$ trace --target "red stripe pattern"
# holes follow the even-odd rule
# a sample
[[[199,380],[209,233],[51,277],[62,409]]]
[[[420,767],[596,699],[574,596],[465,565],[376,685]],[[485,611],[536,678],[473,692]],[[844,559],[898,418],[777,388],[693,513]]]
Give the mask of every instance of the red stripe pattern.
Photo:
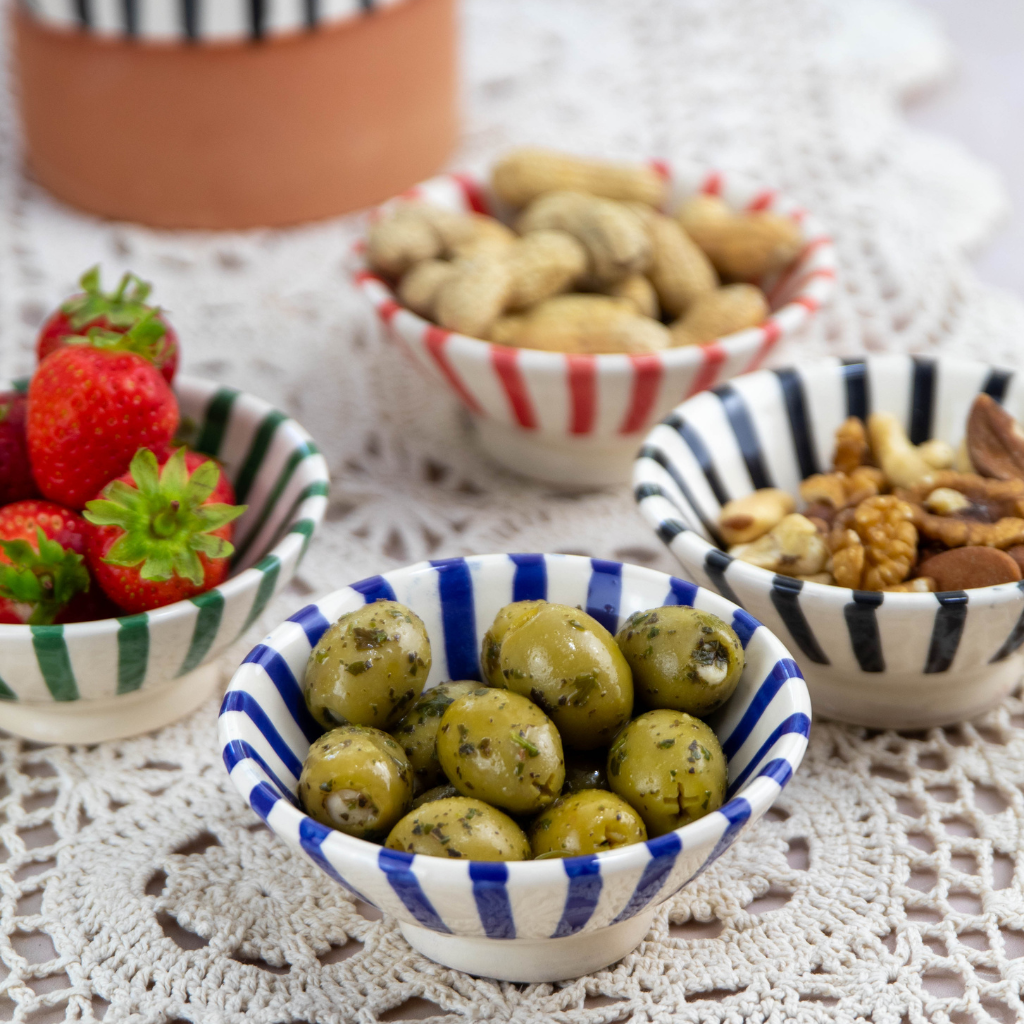
[[[690,397],[694,394],[712,387],[716,382],[720,368],[726,359],[727,354],[717,341],[700,346],[702,353],[702,362],[686,397]]]
[[[445,350],[451,333],[432,325],[425,331],[424,342],[428,352],[452,388],[471,411],[479,415],[483,415],[483,410],[477,400],[467,389],[465,385],[450,363]]]
[[[592,355],[566,354],[570,395],[570,433],[576,435],[589,434],[593,429],[596,414],[597,400],[597,369],[596,358]]]
[[[537,428],[537,421],[530,397],[518,364],[519,350],[495,345],[489,345],[492,365],[504,390],[516,422],[522,428],[532,430]]]
[[[630,404],[626,416],[620,429],[620,433],[627,434],[639,431],[647,426],[660,388],[664,370],[661,358],[656,354],[630,355],[634,376]]]

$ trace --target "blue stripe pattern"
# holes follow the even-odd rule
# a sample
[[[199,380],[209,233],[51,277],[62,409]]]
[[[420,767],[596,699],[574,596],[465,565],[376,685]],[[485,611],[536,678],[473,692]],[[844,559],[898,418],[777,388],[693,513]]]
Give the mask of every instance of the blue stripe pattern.
[[[481,923],[487,936],[493,939],[515,939],[516,929],[506,885],[508,877],[508,868],[504,862],[470,862],[469,871],[473,893]]]
[[[693,606],[699,588],[695,584],[673,577],[670,581],[670,590],[663,603],[667,606]]]
[[[450,934],[450,930],[438,914],[430,901],[423,892],[418,880],[411,870],[413,855],[400,851],[381,848],[378,857],[378,863],[395,893],[405,906],[421,925],[434,931]]]
[[[740,640],[742,647],[746,649],[750,641],[760,624],[755,618],[741,608],[733,613],[732,623],[732,627]]]
[[[229,690],[222,703],[220,714],[235,711],[245,714],[253,723],[276,754],[296,779],[300,777],[302,766],[301,761],[284,741],[267,714],[251,694],[240,690]]]
[[[809,736],[811,722],[808,716],[799,712],[791,715],[778,725],[751,760],[730,784],[727,795],[732,796],[742,785],[748,776],[754,771],[776,742],[784,735],[796,733],[805,736]]]
[[[743,745],[761,719],[772,700],[787,681],[794,678],[802,679],[801,674],[793,659],[782,659],[776,663],[755,694],[743,716],[729,737],[723,740],[721,745],[727,760],[731,761],[734,755]]]
[[[652,840],[648,840],[646,844],[651,856],[637,885],[626,905],[611,923],[615,924],[635,916],[657,896],[675,865],[682,848],[682,841],[677,833],[673,832]]]
[[[345,879],[329,861],[323,853],[322,846],[325,840],[332,834],[332,830],[322,824],[307,816],[300,822],[299,837],[300,845],[304,852],[327,874],[363,902],[371,903]]]
[[[609,857],[591,854],[535,867],[558,902],[538,917],[529,899],[533,866],[490,862],[443,862],[374,846],[332,830],[301,813],[294,789],[310,740],[321,731],[308,720],[300,732],[306,712],[300,686],[289,664],[300,664],[333,618],[323,609],[340,607],[349,591],[342,591],[323,602],[306,606],[250,653],[245,663],[261,667],[259,682],[251,669],[237,676],[222,705],[221,742],[225,766],[256,812],[291,842],[297,836],[302,849],[325,873],[365,902],[398,910],[402,920],[445,934],[485,935],[493,939],[560,938],[592,931],[602,900],[614,891],[616,922],[629,919],[667,898],[678,885],[686,828]],[[443,626],[443,641],[452,676],[477,674],[476,599],[498,607],[509,601],[545,598],[552,571],[569,586],[586,592],[586,610],[613,631],[625,607],[650,607],[664,594],[663,604],[708,606],[716,599],[690,582],[635,566],[625,575],[621,563],[571,556],[518,554],[474,557],[471,571],[465,559],[448,559],[388,574],[394,586],[378,575],[354,587],[368,601],[410,593],[412,610]],[[737,693],[739,722],[725,746],[734,757],[749,735],[779,737],[779,727],[800,731],[794,713],[806,707],[806,690],[784,685],[799,674],[778,643],[746,611],[731,609],[734,627],[747,648],[748,672],[755,674]],[[784,785],[799,759],[799,751],[788,757],[774,755],[770,743],[743,768],[750,778],[759,773]],[[346,877],[354,850],[359,856],[358,892]],[[440,895],[448,890],[470,914],[450,912]],[[704,839],[690,855],[697,864],[714,844]],[[727,805],[727,815],[747,805],[743,792]],[[527,907],[526,917],[517,922],[513,907]],[[281,699],[272,697],[264,679],[269,677]],[[267,695],[267,708],[262,707],[256,691]]]
[[[243,664],[251,663],[261,667],[274,684],[295,722],[312,744],[324,731],[313,718],[308,709],[302,690],[287,663],[279,652],[260,643],[243,659]]]
[[[590,919],[597,905],[602,889],[602,882],[599,862],[595,855],[570,858],[562,862],[569,881],[568,891],[562,917],[552,936],[558,938],[573,934],[581,930]]]
[[[722,835],[706,860],[692,878],[696,878],[715,862],[733,843],[751,815],[751,808],[749,802],[741,797],[731,800],[716,812],[726,818],[727,825]]]
[[[621,563],[593,558],[591,562],[593,572],[589,583],[586,607],[587,612],[613,634],[617,631],[622,588]]]
[[[442,611],[445,650],[449,677],[454,680],[480,680],[479,645],[476,634],[472,578],[466,561],[460,557],[430,562],[438,573],[438,582]]]
[[[241,740],[232,740],[223,749],[223,759],[229,774],[240,761],[248,759],[257,763],[270,779],[283,797],[298,807],[298,800],[290,788],[283,783],[259,753],[248,742]]]
[[[546,563],[543,555],[535,554],[512,554],[508,556],[516,567],[513,582],[512,602],[531,600],[545,600],[547,596],[547,576]]]
[[[366,603],[372,603],[378,600],[386,600],[395,601],[396,597],[392,586],[381,576],[373,576],[353,584],[350,587],[363,595]]]
[[[329,627],[330,623],[315,604],[310,604],[298,611],[287,620],[299,624],[304,631],[311,647],[315,646]]]

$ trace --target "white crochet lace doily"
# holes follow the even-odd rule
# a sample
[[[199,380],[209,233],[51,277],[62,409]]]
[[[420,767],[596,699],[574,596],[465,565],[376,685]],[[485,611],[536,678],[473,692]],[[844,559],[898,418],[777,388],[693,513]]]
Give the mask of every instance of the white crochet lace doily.
[[[270,835],[234,793],[216,753],[215,703],[153,737],[86,748],[43,747],[0,738],[0,1019],[277,1024],[394,1021],[434,1015],[447,1021],[873,1021],[877,1024],[1021,1020],[1024,1006],[1024,702],[1013,699],[975,724],[909,737],[816,722],[804,764],[768,818],[663,910],[638,951],[607,970],[565,985],[502,985],[447,971],[411,952],[396,929]],[[1024,318],[1021,303],[978,284],[964,254],[990,231],[1006,203],[995,176],[955,146],[907,128],[900,97],[943,74],[949,54],[930,22],[912,8],[869,0],[472,0],[465,6],[466,159],[480,159],[522,140],[617,155],[655,154],[736,169],[787,190],[832,227],[843,271],[837,299],[806,338],[779,351],[777,362],[868,350],[961,351],[1015,364]],[[454,404],[395,356],[346,276],[346,252],[359,223],[348,219],[287,231],[182,236],[99,222],[57,205],[20,174],[10,112],[0,116],[0,375],[30,371],[34,328],[85,267],[101,260],[110,276],[128,266],[154,281],[184,340],[186,370],[256,392],[297,417],[319,439],[336,479],[327,519],[295,584],[266,611],[264,628],[295,610],[308,596],[419,558],[501,550],[568,550],[674,568],[633,507],[628,490],[565,496],[502,474],[482,461]],[[106,144],[99,112],[97,159]]]

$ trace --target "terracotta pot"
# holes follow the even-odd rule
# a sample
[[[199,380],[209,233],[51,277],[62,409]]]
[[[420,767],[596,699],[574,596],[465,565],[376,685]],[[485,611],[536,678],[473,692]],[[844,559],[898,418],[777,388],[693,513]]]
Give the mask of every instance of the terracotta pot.
[[[454,0],[408,0],[367,15],[306,32],[228,43],[155,42],[62,29],[42,23],[19,8],[13,12],[18,95],[28,161],[36,178],[59,198],[93,213],[162,227],[227,229],[283,225],[337,215],[378,202],[438,169],[449,155],[457,135]]]

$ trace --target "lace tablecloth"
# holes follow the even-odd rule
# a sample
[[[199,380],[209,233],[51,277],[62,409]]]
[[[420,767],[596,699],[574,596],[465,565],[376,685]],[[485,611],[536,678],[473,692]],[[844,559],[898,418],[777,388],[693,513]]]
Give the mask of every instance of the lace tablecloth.
[[[411,952],[392,922],[357,902],[271,835],[235,795],[215,752],[215,703],[153,737],[86,748],[43,747],[0,737],[0,1020],[367,1023],[433,1015],[448,1021],[855,1021],[1012,1021],[1024,1014],[1024,703],[1016,697],[978,723],[916,735],[877,734],[818,721],[803,766],[767,819],[665,908],[639,950],[604,972],[563,985],[502,985],[445,970]],[[959,351],[1016,364],[1024,306],[976,281],[964,252],[988,233],[1005,204],[997,179],[956,146],[909,130],[899,112],[900,97],[943,74],[948,50],[928,21],[912,9],[872,0],[472,0],[465,6],[466,135],[462,159],[483,158],[521,140],[613,155],[652,154],[736,168],[788,191],[832,226],[842,263],[841,293],[811,333],[776,354],[783,361],[862,350]],[[566,496],[500,474],[481,460],[454,405],[393,355],[346,276],[346,253],[359,221],[344,220],[288,231],[222,235],[172,234],[102,223],[60,207],[20,175],[10,112],[0,118],[0,372],[29,371],[34,328],[85,266],[102,259],[110,274],[128,266],[154,281],[184,340],[186,370],[253,391],[295,415],[320,441],[336,477],[328,518],[296,582],[266,611],[267,628],[316,593],[418,558],[502,550],[568,550],[674,568],[635,511],[628,490]]]

